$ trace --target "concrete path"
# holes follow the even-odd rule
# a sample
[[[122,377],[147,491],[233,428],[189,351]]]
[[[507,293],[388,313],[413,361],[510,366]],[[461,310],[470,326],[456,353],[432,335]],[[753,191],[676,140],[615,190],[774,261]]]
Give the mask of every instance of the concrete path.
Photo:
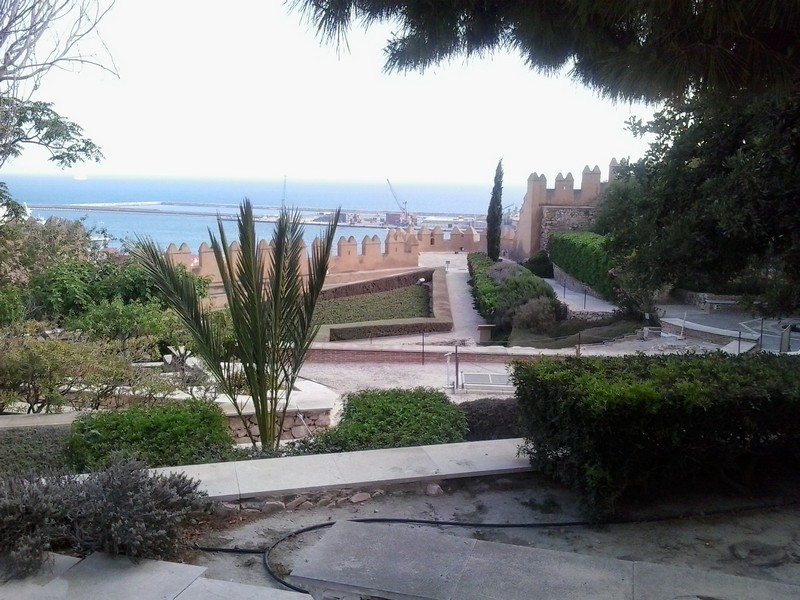
[[[436,529],[346,521],[335,523],[318,544],[305,549],[289,579],[309,589],[315,599],[340,597],[339,592],[354,597],[366,596],[394,600],[418,599],[441,600],[637,600],[728,600],[796,600],[800,595],[800,586],[791,585],[643,562],[583,555],[454,536]]]

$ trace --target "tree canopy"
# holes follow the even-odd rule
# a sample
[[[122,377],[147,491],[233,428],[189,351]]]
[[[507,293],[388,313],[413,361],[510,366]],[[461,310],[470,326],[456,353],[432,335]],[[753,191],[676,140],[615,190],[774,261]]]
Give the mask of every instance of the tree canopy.
[[[792,0],[733,0],[721,3],[690,0],[506,0],[429,2],[425,0],[294,0],[294,4],[326,39],[342,44],[349,29],[358,24],[367,27],[378,22],[389,22],[399,27],[385,46],[387,71],[420,70],[458,56],[470,57],[501,49],[516,51],[531,68],[548,74],[570,66],[574,78],[610,98],[658,100],[707,90],[723,93],[787,89],[800,71],[800,53],[796,42],[800,37],[800,4]]]
[[[800,230],[797,218],[800,199],[800,89],[785,99],[736,100],[724,104],[701,98],[671,103],[648,124],[632,123],[633,130],[657,136],[644,158],[628,167],[621,180],[612,185],[604,200],[599,227],[610,234],[610,245],[622,270],[652,290],[664,284],[675,284],[705,291],[751,292],[760,295],[761,312],[779,314],[793,309],[800,297]]]

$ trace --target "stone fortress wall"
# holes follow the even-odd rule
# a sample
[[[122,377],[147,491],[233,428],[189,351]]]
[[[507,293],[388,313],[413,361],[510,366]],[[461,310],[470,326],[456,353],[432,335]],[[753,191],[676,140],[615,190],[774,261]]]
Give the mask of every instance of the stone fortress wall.
[[[472,227],[464,229],[454,228],[445,232],[441,227],[430,229],[424,227],[419,229],[395,229],[388,231],[383,248],[378,236],[365,236],[360,243],[353,237],[340,237],[334,248],[329,265],[329,274],[350,273],[418,267],[420,252],[486,252],[486,237]],[[185,266],[190,272],[211,279],[212,285],[220,281],[220,277],[213,251],[208,243],[203,242],[196,255],[186,243],[177,246],[171,243],[165,253],[173,264]],[[510,249],[514,243],[514,230],[509,228],[503,232],[503,247]],[[259,243],[259,249],[267,257],[272,250],[270,245],[265,239]],[[235,256],[240,250],[238,242],[234,241],[229,247]],[[313,244],[322,244],[318,237]]]
[[[580,188],[576,190],[574,176],[569,172],[566,177],[559,173],[556,178],[554,188],[548,189],[546,176],[534,172],[529,177],[514,241],[508,252],[510,257],[519,260],[524,260],[540,249],[545,249],[550,236],[553,232],[587,230],[596,218],[598,201],[610,182],[615,179],[619,163],[613,158],[609,166],[608,181],[601,181],[601,171],[597,165],[591,170],[588,165],[583,169]]]
[[[517,260],[524,260],[541,248],[545,248],[551,234],[555,232],[587,230],[595,220],[597,213],[597,202],[609,183],[601,180],[601,171],[597,165],[591,171],[587,165],[583,170],[580,189],[574,189],[574,178],[570,172],[565,177],[559,172],[553,189],[548,189],[546,177],[536,173],[530,174],[517,228],[505,227],[501,235],[501,247],[504,256]],[[334,248],[329,265],[329,274],[342,274],[417,267],[420,252],[486,252],[486,237],[471,226],[464,229],[457,227],[445,230],[438,226],[432,229],[397,228],[387,231],[384,245],[378,236],[365,236],[359,243],[354,236],[340,237]],[[219,282],[220,278],[213,252],[208,243],[202,243],[196,254],[186,243],[180,245],[170,244],[165,254],[175,264],[183,265],[191,272],[211,279],[212,285]],[[619,164],[612,158],[609,169],[609,181],[614,179]],[[260,250],[267,256],[272,250],[266,239],[259,243]],[[230,250],[235,254],[239,251],[238,242],[232,242]],[[322,243],[317,238],[313,244]]]

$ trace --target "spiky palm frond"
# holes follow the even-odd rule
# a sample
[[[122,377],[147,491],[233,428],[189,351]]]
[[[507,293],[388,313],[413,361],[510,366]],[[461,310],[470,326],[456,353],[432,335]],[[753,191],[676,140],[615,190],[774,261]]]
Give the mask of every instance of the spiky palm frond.
[[[224,340],[214,328],[196,293],[181,282],[159,249],[152,243],[140,243],[132,251],[153,277],[169,305],[176,310],[191,333],[200,355],[226,395],[230,398],[242,418],[242,407],[236,400],[239,376],[231,366],[234,360],[244,375],[252,402],[262,447],[277,448],[291,392],[318,328],[312,324],[314,309],[325,279],[339,215],[337,210],[320,243],[315,243],[306,264],[307,281],[303,269],[306,256],[301,213],[283,208],[275,225],[269,248],[258,242],[251,201],[244,199],[237,220],[238,243],[229,245],[222,221],[218,221],[219,237],[210,232],[211,243],[230,313],[235,344],[231,355],[226,354]]]

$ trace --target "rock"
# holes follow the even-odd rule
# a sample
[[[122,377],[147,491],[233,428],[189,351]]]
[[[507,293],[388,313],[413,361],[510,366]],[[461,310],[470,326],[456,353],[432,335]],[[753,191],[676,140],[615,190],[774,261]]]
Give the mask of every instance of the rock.
[[[385,495],[386,493],[386,491],[382,489],[377,489],[371,493],[373,498]]]
[[[273,514],[282,511],[286,509],[286,505],[282,502],[275,500],[271,500],[262,502],[259,507],[262,513],[267,514]]]
[[[301,504],[296,508],[299,510],[307,510],[315,508],[315,504],[309,501],[306,501]]]
[[[433,483],[426,485],[425,495],[430,496],[439,496],[444,495],[444,492],[440,486],[440,485]]]
[[[296,426],[291,428],[291,436],[295,439],[299,439],[305,437],[308,433],[308,429],[303,425],[299,425],[301,426]]]
[[[308,501],[307,497],[303,495],[295,497],[295,499],[289,502],[285,506],[286,510],[294,510],[302,504]]]
[[[229,518],[235,516],[239,511],[239,505],[226,502],[224,502],[214,504],[213,513],[214,515],[223,518]]]
[[[370,499],[371,495],[366,492],[360,492],[355,494],[349,498],[350,502],[355,504],[363,502]]]

